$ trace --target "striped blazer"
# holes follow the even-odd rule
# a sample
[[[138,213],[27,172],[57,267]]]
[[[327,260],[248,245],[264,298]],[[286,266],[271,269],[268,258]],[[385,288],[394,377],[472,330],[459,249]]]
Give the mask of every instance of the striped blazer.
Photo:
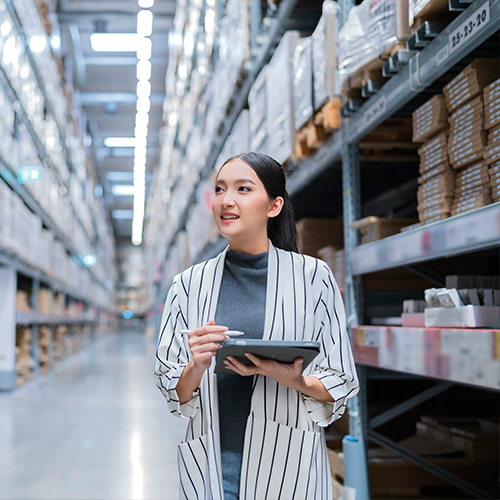
[[[255,375],[249,416],[246,426],[240,487],[240,500],[312,499],[324,500],[332,498],[332,484],[323,428],[344,414],[347,399],[358,392],[358,381],[346,328],[343,301],[332,273],[324,261],[276,248],[270,243],[269,249],[264,338],[271,340],[316,340],[321,342],[321,352],[304,373],[320,379],[336,402],[320,402],[279,384],[268,377]],[[155,374],[156,384],[166,399],[171,413],[188,420],[186,440],[178,444],[178,464],[180,480],[180,498],[185,499],[223,499],[217,388],[217,379],[214,373],[215,359],[204,375],[199,388],[190,401],[180,405],[175,386],[191,356],[186,336],[180,335],[179,330],[199,328],[215,318],[227,248],[216,257],[191,267],[175,277],[167,295],[156,354]]]

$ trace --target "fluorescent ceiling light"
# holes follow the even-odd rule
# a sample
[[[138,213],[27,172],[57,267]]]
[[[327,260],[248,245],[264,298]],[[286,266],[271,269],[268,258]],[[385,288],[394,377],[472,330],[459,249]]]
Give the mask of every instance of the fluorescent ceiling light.
[[[207,9],[205,17],[205,33],[210,34],[214,32],[215,24],[215,10],[211,9]]]
[[[136,146],[136,142],[134,137],[109,137],[104,139],[104,145],[111,148],[116,147],[134,147]]]
[[[129,196],[134,194],[134,186],[132,185],[113,185],[112,188],[112,194],[116,196]]]
[[[95,33],[90,36],[90,40],[92,49],[97,52],[136,52],[140,45],[140,37],[135,33]]]
[[[53,35],[50,40],[50,44],[52,48],[56,50],[60,48],[61,46],[61,37],[58,35]]]
[[[136,125],[134,132],[135,137],[138,138],[143,138],[147,137],[148,133],[148,126],[146,125]]]
[[[147,37],[152,34],[153,18],[153,13],[148,10],[140,10],[137,16],[137,34],[141,36]]]
[[[136,114],[135,121],[136,126],[140,126],[138,125],[144,126],[148,126],[149,122],[149,114],[144,112],[139,112]]]
[[[140,60],[147,60],[151,59],[152,49],[152,41],[148,38],[142,37],[138,37],[138,41],[136,50],[137,54],[137,58]]]
[[[46,47],[47,45],[47,40],[45,36],[41,35],[35,35],[30,38],[29,45],[31,51],[35,53],[42,53]]]
[[[151,64],[149,60],[140,60],[137,64],[136,75],[137,73],[137,79],[141,81],[142,80],[149,80],[151,77]]]
[[[138,113],[145,112],[149,112],[151,106],[149,97],[138,97],[137,101],[136,102],[136,109]]]
[[[142,97],[147,98],[149,98],[151,94],[151,83],[147,80],[137,81],[137,94],[138,98]]]
[[[154,0],[138,0],[138,3],[139,7],[144,8],[151,8],[154,4]]]
[[[133,210],[121,210],[117,209],[112,211],[112,215],[114,219],[132,219],[133,217]]]

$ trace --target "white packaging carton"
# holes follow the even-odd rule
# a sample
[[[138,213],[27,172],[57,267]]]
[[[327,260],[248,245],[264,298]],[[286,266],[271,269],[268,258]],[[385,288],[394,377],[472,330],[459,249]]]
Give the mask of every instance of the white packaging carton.
[[[307,37],[301,39],[296,45],[294,54],[293,67],[294,122],[295,130],[298,131],[308,122],[313,113],[312,78],[312,66],[311,43],[311,37]]]

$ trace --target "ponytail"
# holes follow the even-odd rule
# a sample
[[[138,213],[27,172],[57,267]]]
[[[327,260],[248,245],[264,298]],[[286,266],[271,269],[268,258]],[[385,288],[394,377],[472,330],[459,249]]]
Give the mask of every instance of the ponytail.
[[[289,196],[286,190],[286,179],[284,170],[281,164],[268,155],[261,153],[251,152],[237,155],[227,160],[223,166],[235,159],[240,159],[253,169],[263,184],[265,188],[270,200],[274,200],[278,197],[282,197],[284,201],[282,209],[278,216],[269,219],[267,224],[268,236],[274,246],[287,251],[298,252],[297,241],[297,234],[293,207]]]

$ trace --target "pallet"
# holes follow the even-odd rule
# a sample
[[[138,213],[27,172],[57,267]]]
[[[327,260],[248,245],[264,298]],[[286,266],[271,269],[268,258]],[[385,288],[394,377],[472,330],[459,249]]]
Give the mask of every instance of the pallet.
[[[406,43],[396,42],[395,44],[386,50],[376,58],[370,61],[352,73],[343,83],[341,87],[341,93],[346,99],[350,96],[349,91],[356,89],[361,90],[364,85],[369,81],[384,81],[388,79],[383,77],[382,72],[383,67],[387,60],[391,58],[397,51],[406,49]]]
[[[341,123],[340,111],[341,109],[341,97],[332,97],[316,114],[313,118],[310,118],[307,124],[296,134],[295,147],[295,158],[303,158],[309,156],[324,143],[330,134],[335,130],[340,129]]]

